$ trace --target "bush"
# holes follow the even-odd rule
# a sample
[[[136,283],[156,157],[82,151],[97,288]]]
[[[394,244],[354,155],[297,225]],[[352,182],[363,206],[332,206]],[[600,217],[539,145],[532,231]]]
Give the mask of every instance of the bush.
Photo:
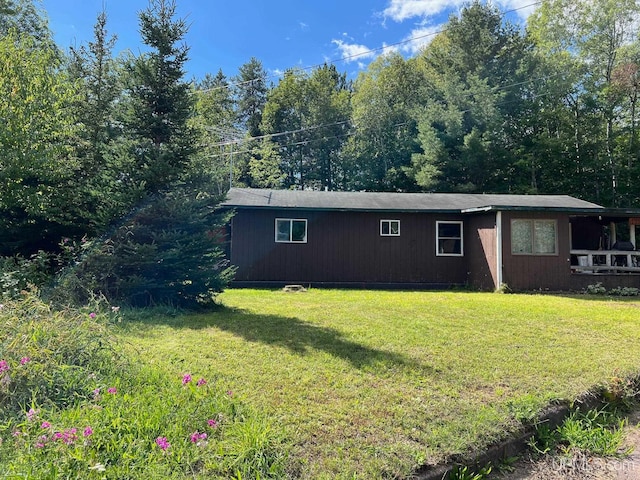
[[[608,293],[609,295],[616,296],[638,296],[639,294],[639,289],[634,287],[615,287],[617,288],[610,289]]]
[[[39,251],[28,258],[18,255],[11,257],[0,257],[0,299],[6,300],[18,298],[21,292],[33,285],[40,287],[52,279],[54,274],[57,257],[53,254],[49,254],[43,251]]]
[[[218,233],[228,218],[213,212],[217,200],[207,195],[197,194],[186,188],[178,188],[170,192],[150,198],[146,204],[139,208],[106,239],[95,241],[94,245],[85,247],[86,252],[77,264],[64,273],[56,290],[57,296],[82,303],[91,295],[104,295],[111,303],[126,303],[133,306],[148,306],[162,304],[190,308],[213,303],[216,295],[224,289],[233,276],[234,270],[225,258],[221,243],[223,238]]]
[[[45,405],[51,408],[63,408],[86,396],[96,379],[113,371],[121,358],[118,354],[102,320],[94,313],[73,310],[55,311],[41,301],[35,293],[23,292],[22,298],[5,302],[0,309],[0,392],[0,421],[14,417],[31,404]]]
[[[606,294],[606,289],[602,284],[601,282],[597,282],[596,284],[592,284],[588,285],[585,289],[585,294],[596,295],[602,295]]]

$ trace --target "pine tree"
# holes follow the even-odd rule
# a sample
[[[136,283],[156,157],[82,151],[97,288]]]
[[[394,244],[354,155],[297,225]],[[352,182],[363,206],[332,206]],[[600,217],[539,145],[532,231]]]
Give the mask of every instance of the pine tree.
[[[165,188],[180,178],[187,168],[197,145],[196,134],[187,122],[194,108],[189,84],[184,81],[185,72],[184,68],[188,58],[189,47],[182,42],[189,28],[183,19],[175,19],[176,3],[172,0],[151,0],[148,9],[139,13],[142,40],[152,50],[135,58],[128,66],[130,103],[126,123],[132,134],[135,169],[132,174],[145,183],[147,192],[156,192]]]

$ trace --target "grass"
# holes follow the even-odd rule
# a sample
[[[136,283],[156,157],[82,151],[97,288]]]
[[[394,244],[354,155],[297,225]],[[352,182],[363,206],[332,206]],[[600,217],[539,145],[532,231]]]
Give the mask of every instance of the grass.
[[[220,298],[224,308],[208,314],[146,316],[124,322],[118,335],[152,365],[160,366],[173,376],[195,370],[221,384],[283,429],[291,449],[287,469],[291,476],[306,478],[390,478],[407,476],[421,465],[480,450],[534,416],[551,400],[574,399],[581,393],[612,378],[636,374],[640,365],[640,301],[581,296],[514,295],[456,292],[400,292],[313,290],[303,293],[251,290],[228,290]]]
[[[44,480],[66,478],[103,479],[142,478],[221,478],[282,478],[286,447],[280,443],[280,428],[236,398],[213,378],[205,379],[196,369],[187,374],[177,375],[168,373],[163,365],[148,365],[132,352],[121,349],[119,342],[108,334],[111,325],[119,320],[116,310],[100,308],[97,304],[92,310],[52,309],[33,293],[25,292],[20,297],[0,305],[0,478]]]

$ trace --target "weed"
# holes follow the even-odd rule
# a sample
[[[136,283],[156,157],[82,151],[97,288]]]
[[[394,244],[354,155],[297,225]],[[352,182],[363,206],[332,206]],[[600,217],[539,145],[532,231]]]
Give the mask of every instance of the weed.
[[[488,477],[492,470],[491,465],[489,464],[477,472],[469,470],[468,466],[456,466],[450,473],[448,477],[449,480],[482,480]]]
[[[537,429],[535,437],[529,441],[529,445],[535,453],[542,455],[555,452],[565,453],[577,450],[590,455],[605,456],[619,456],[628,453],[619,451],[624,439],[623,429],[627,421],[620,417],[617,410],[607,407],[600,409],[596,409],[583,413],[578,409],[573,411],[560,426],[553,430],[549,428],[546,424],[540,425]]]
[[[605,409],[591,410],[585,413],[574,411],[563,423],[558,429],[560,442],[568,448],[576,448],[594,455],[603,456],[618,456],[624,438],[623,429],[626,423],[626,419],[620,419],[618,415]]]
[[[538,425],[535,436],[529,440],[528,444],[537,455],[544,455],[553,451],[557,446],[559,439],[559,435],[557,429],[550,429],[547,423]]]
[[[596,282],[598,283],[588,285],[585,289],[584,293],[586,294],[593,295],[603,295],[607,293],[607,289],[603,286],[601,282]]]

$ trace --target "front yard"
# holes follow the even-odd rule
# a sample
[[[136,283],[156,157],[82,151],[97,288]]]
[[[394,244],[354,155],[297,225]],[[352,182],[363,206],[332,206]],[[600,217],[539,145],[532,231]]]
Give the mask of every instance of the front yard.
[[[637,374],[640,368],[640,301],[584,296],[510,295],[458,292],[399,292],[314,290],[302,293],[258,290],[230,290],[219,297],[224,307],[214,313],[156,317],[123,322],[119,336],[151,363],[162,366],[175,376],[187,373],[217,379],[239,398],[265,413],[283,432],[289,446],[288,470],[292,476],[307,478],[404,478],[421,465],[443,461],[453,454],[477,452],[534,416],[551,400],[570,399],[616,376]]]

